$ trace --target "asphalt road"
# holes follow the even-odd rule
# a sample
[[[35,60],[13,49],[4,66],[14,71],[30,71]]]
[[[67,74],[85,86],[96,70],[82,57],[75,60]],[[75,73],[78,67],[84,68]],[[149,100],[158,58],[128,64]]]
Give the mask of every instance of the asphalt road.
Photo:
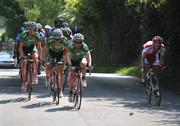
[[[153,105],[146,104],[146,99],[144,94],[138,83],[139,83],[139,79],[133,77],[127,76],[123,76],[111,74],[93,74],[87,77],[88,87],[84,89],[83,99],[82,102],[82,106],[80,110],[73,109],[73,105],[68,102],[67,95],[67,89],[64,95],[64,97],[60,99],[60,103],[57,107],[52,101],[50,90],[46,88],[44,84],[45,78],[43,73],[39,78],[39,84],[34,87],[31,101],[26,101],[27,94],[20,91],[19,77],[17,76],[18,72],[16,69],[0,69],[0,126],[162,126],[180,126],[180,98],[174,94],[168,91],[163,89],[162,94],[162,103],[161,107],[157,107]]]

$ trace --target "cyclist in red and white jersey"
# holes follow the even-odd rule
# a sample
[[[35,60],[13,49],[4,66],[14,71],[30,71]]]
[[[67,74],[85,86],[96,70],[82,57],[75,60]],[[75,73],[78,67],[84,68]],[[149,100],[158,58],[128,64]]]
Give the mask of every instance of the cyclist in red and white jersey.
[[[159,36],[154,36],[152,40],[147,42],[143,45],[143,49],[142,53],[141,62],[142,70],[141,68],[142,79],[142,83],[146,82],[145,81],[145,75],[148,70],[149,66],[153,66],[153,68],[155,71],[155,73],[159,73],[164,69],[165,53],[166,50],[164,45],[163,44],[163,38]]]

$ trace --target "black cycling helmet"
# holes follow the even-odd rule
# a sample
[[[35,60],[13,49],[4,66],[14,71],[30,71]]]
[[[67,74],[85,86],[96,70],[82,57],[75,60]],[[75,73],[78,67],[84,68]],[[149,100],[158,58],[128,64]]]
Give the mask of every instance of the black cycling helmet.
[[[73,34],[75,34],[80,32],[80,28],[76,25],[74,25],[71,27],[72,33]]]
[[[60,18],[56,18],[54,21],[54,26],[57,28],[61,28],[62,26],[63,21],[64,23],[64,19]]]
[[[70,38],[70,37],[72,33],[71,29],[69,27],[65,27],[60,29],[62,30],[64,36],[68,38]]]
[[[63,38],[63,34],[61,29],[59,28],[55,28],[57,29],[54,29],[52,34],[55,39],[59,39]]]
[[[80,33],[75,33],[77,34],[74,34],[73,39],[74,43],[76,41],[80,42],[79,41],[83,42],[84,40],[84,35],[83,35]]]

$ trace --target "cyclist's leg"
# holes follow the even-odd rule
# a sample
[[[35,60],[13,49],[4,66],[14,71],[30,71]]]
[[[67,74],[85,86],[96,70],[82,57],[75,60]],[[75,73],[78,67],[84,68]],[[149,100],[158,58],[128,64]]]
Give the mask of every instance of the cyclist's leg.
[[[32,59],[34,60],[33,65],[34,70],[33,73],[34,71],[34,76],[33,83],[36,84],[38,83],[37,73],[38,65],[38,53],[37,52],[33,52],[32,55]]]
[[[86,71],[87,59],[85,58],[84,57],[81,61],[80,65],[82,69],[81,71],[82,73],[82,86],[85,87],[87,86],[86,77]]]
[[[64,77],[63,79],[64,67],[64,65],[58,65],[56,68],[58,75],[58,79],[59,85],[58,83],[60,92],[60,97],[63,97],[62,90],[62,85]]]
[[[26,83],[27,79],[26,81],[26,69],[27,61],[26,61],[22,59],[21,61],[21,65],[22,79],[22,90],[25,89]],[[28,48],[23,46],[23,53],[27,56],[29,49]]]
[[[71,94],[73,89],[75,86],[76,76],[75,71],[72,71],[72,69],[69,73],[68,83],[69,89],[69,93]],[[80,66],[80,62],[82,61],[75,61],[71,59],[72,66]]]
[[[81,61],[80,65],[82,69],[82,78],[85,78],[86,76],[86,71],[87,59],[85,58],[84,57]]]
[[[21,61],[22,67],[21,66],[22,78],[22,87],[23,89],[25,85],[26,87],[26,84],[25,84],[27,80],[26,79],[26,68],[27,62],[24,60]]]
[[[70,71],[69,74],[68,82],[69,88],[69,93],[68,98],[69,96],[68,101],[71,102],[73,101],[73,90],[75,86],[76,82],[76,76],[75,71]]]

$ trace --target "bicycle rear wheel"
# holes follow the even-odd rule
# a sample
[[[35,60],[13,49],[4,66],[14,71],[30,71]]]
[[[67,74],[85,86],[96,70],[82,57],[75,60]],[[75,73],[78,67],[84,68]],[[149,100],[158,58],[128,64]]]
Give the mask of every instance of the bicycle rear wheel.
[[[159,84],[157,77],[157,76],[154,75],[152,79],[152,80],[154,87],[155,88],[153,92],[153,96],[155,101],[156,106],[160,106],[161,102],[161,92]]]
[[[74,102],[75,100],[74,104],[75,102],[74,107],[77,108],[79,110],[81,106],[82,98],[82,86],[80,78],[78,80],[77,87],[74,93]]]

